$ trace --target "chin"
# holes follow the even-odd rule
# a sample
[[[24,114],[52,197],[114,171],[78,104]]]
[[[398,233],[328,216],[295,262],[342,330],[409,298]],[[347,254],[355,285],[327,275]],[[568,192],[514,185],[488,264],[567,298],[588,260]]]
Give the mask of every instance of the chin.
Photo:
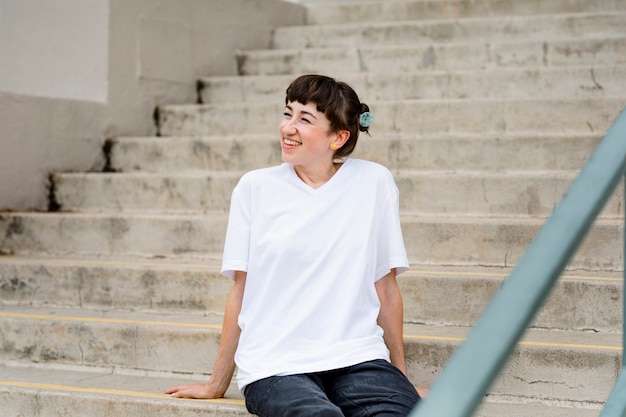
[[[292,162],[292,158],[290,158],[290,156],[283,151],[281,154],[281,158],[283,162],[287,163],[291,163]]]

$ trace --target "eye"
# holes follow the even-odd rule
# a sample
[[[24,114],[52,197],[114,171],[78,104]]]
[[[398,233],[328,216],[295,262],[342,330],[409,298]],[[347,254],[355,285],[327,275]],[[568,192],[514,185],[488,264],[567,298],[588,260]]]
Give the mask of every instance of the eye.
[[[292,115],[288,112],[284,112],[283,115],[284,118],[290,118],[291,116]]]
[[[306,123],[309,124],[311,123],[309,119],[307,118],[302,118],[301,120]]]

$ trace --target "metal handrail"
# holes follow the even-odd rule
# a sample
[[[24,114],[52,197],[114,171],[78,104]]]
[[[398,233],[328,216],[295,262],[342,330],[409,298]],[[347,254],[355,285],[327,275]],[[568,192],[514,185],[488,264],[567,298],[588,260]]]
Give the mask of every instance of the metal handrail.
[[[455,352],[433,385],[428,397],[419,403],[408,417],[468,417],[473,414],[489,388],[505,365],[523,334],[545,301],[558,278],[570,260],[626,171],[626,107],[599,144],[550,217],[538,233],[516,266],[480,316],[467,338]],[[626,372],[622,372],[605,406],[603,417],[626,417]],[[623,343],[626,348],[626,330]],[[626,315],[626,296],[624,309]]]

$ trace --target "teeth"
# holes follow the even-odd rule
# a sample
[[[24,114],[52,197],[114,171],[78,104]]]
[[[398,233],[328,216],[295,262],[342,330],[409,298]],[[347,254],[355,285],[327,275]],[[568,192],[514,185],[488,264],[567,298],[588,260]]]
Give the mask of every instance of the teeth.
[[[301,142],[300,142],[294,140],[288,139],[284,139],[284,143],[287,145],[294,146],[301,145]]]

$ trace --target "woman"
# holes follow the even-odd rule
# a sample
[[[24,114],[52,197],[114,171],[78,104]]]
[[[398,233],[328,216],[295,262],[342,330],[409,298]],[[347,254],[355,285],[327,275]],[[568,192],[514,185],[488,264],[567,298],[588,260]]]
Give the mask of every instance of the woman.
[[[193,398],[217,398],[224,395],[237,365],[237,382],[244,395],[249,412],[262,416],[407,416],[420,397],[407,378],[402,335],[402,302],[395,276],[409,268],[401,232],[398,209],[398,190],[390,172],[379,164],[350,158],[360,132],[367,132],[374,117],[349,85],[321,75],[304,75],[293,81],[286,91],[285,108],[280,127],[283,165],[252,171],[243,176],[233,192],[222,267],[223,274],[235,280],[228,299],[219,350],[209,383],[179,386],[166,391],[174,397]]]

